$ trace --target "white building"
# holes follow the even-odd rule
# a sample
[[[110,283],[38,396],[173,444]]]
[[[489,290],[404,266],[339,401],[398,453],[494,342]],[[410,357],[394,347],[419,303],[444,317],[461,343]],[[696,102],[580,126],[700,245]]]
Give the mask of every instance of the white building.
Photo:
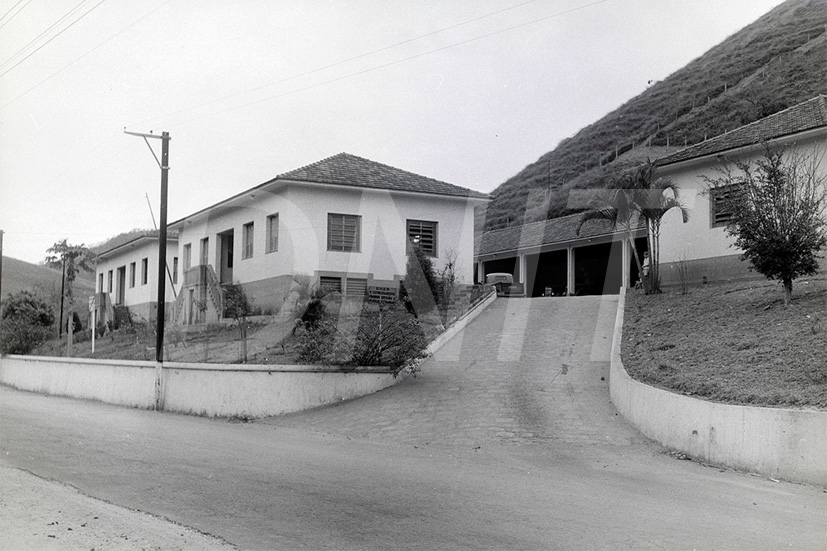
[[[689,283],[750,278],[764,278],[759,273],[749,271],[749,263],[740,261],[742,251],[733,246],[734,239],[726,234],[727,213],[723,207],[723,198],[728,189],[710,190],[705,178],[716,178],[722,176],[718,169],[734,160],[754,163],[765,155],[765,145],[774,150],[783,149],[786,157],[790,155],[818,156],[820,160],[818,172],[827,175],[827,97],[822,95],[658,160],[658,176],[670,178],[680,189],[680,199],[690,210],[689,222],[684,224],[677,209],[667,213],[663,220],[660,241],[661,278],[664,284],[678,283],[678,264],[686,265]]]
[[[114,319],[114,307],[126,307],[133,318],[148,321],[155,319],[157,311],[158,279],[158,235],[143,235],[99,253],[96,258],[96,286],[98,309],[98,318],[102,323]],[[177,290],[180,286],[178,282],[178,241],[173,237],[167,240],[167,270],[165,296],[166,310],[174,303]]]
[[[489,201],[487,195],[348,154],[342,153],[282,175],[170,224],[170,229],[178,232],[183,278],[179,320],[186,324],[207,322],[221,311],[221,284],[240,283],[255,307],[270,312],[280,308],[290,291],[295,275],[305,274],[320,286],[340,291],[345,297],[396,293],[406,271],[406,253],[409,242],[416,242],[432,259],[437,270],[449,260],[455,261],[458,280],[473,284],[474,206]]]

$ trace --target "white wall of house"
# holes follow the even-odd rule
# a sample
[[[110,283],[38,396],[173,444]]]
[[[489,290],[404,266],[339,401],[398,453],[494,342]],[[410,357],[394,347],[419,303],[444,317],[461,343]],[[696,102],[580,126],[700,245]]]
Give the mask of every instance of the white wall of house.
[[[191,266],[200,264],[201,239],[209,238],[207,258],[220,278],[221,253],[218,234],[232,230],[234,238],[232,280],[242,284],[299,274],[311,276],[345,274],[378,282],[393,282],[404,277],[406,268],[407,220],[421,220],[437,222],[435,267],[441,268],[450,254],[455,254],[457,278],[468,283],[473,283],[473,258],[474,206],[477,202],[461,198],[327,185],[291,183],[272,191],[257,190],[249,196],[242,196],[232,203],[192,217],[179,225],[179,253],[183,269],[186,245],[191,245]],[[358,252],[328,251],[328,217],[330,213],[360,216],[360,244]],[[267,252],[267,217],[278,214],[278,250]],[[253,223],[253,249],[250,258],[244,258],[244,225]]]
[[[684,224],[677,209],[671,211],[663,218],[660,241],[660,263],[665,264],[686,261],[691,263],[717,260],[729,262],[729,268],[723,271],[724,276],[739,266],[737,258],[743,251],[733,246],[734,239],[727,235],[725,226],[714,227],[711,215],[711,200],[704,177],[713,178],[720,177],[719,168],[723,166],[721,159],[714,156],[691,160],[660,168],[658,176],[671,178],[679,188],[679,198],[689,210],[689,221]],[[827,174],[827,157],[823,130],[820,134],[801,137],[797,140],[778,140],[773,147],[783,146],[785,154],[821,155],[819,170],[821,174]],[[763,145],[740,150],[735,155],[727,155],[726,159],[753,162],[761,159],[764,153]],[[741,262],[741,268],[745,273],[748,265]],[[663,275],[668,279],[668,269]],[[735,174],[741,173],[736,169]]]
[[[123,305],[129,307],[136,314],[148,319],[150,303],[157,302],[158,252],[157,238],[142,239],[131,245],[127,245],[115,254],[99,260],[96,269],[96,292],[110,293],[110,299],[113,305]],[[177,243],[173,240],[168,242],[167,253],[167,262],[171,273],[178,255]],[[169,303],[175,300],[174,289],[180,288],[180,283],[174,286],[166,277],[165,302]],[[123,269],[124,273],[123,281],[119,280],[118,269]],[[146,279],[143,278],[143,264],[146,258]],[[112,272],[112,289],[109,288],[109,276]],[[119,303],[123,284],[123,302]],[[131,271],[134,264],[134,283]],[[177,278],[181,277],[180,268]]]

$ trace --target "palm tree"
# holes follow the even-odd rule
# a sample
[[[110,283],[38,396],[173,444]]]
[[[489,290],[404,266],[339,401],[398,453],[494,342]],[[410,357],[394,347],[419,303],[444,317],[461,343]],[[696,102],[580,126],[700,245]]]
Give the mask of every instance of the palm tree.
[[[679,188],[671,179],[657,177],[655,164],[648,160],[645,164],[639,166],[622,177],[619,184],[623,189],[631,192],[634,208],[645,221],[647,229],[647,243],[650,259],[650,275],[647,293],[660,293],[659,258],[659,238],[662,219],[669,210],[676,208],[680,210],[683,223],[687,222],[689,218],[689,211],[680,201],[678,196]]]
[[[641,217],[645,221],[647,232],[647,243],[650,261],[650,272],[646,289],[647,293],[660,292],[659,265],[659,241],[661,222],[666,213],[673,208],[680,209],[684,224],[688,221],[689,212],[678,199],[679,188],[668,178],[657,178],[655,164],[649,161],[623,175],[615,184],[616,188],[604,190],[590,202],[590,209],[582,214],[576,230],[578,236],[585,221],[596,219],[610,220],[616,228],[620,229],[631,244],[639,274],[643,274],[643,267],[639,258],[632,233]]]
[[[632,190],[626,189],[606,189],[598,193],[589,203],[590,210],[583,212],[576,228],[576,235],[579,236],[583,225],[590,220],[606,220],[611,222],[613,226],[621,231],[629,242],[635,259],[639,275],[644,272],[634,240],[633,231],[638,225],[640,217],[639,209],[635,197],[636,193]]]

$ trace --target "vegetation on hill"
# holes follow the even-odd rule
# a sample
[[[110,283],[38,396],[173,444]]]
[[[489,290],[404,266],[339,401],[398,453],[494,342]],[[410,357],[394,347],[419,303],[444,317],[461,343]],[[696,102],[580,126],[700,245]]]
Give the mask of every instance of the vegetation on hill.
[[[653,159],[677,148],[697,143],[827,92],[827,9],[823,0],[788,0],[662,81],[658,82],[605,117],[581,130],[498,187],[486,211],[478,213],[478,222],[486,229],[494,229],[570,214],[580,209],[568,204],[569,191],[605,186],[607,180],[648,156]]]
[[[61,284],[61,271],[23,261],[9,257],[3,257],[2,288],[3,300],[9,294],[16,294],[22,291],[36,292],[47,298],[53,291],[59,300]],[[94,293],[94,274],[79,273],[75,283],[75,291],[78,297],[88,296]]]
[[[144,235],[149,236],[158,236],[158,230],[139,229],[135,229],[121,233],[113,237],[107,239],[100,243],[90,246],[90,250],[95,254],[99,254],[117,247]]]

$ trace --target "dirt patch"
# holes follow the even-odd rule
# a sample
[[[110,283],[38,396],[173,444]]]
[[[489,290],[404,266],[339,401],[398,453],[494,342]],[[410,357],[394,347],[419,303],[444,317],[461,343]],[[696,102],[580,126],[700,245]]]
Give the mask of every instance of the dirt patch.
[[[763,281],[713,284],[690,288],[686,295],[675,291],[649,296],[634,292],[627,294],[621,353],[625,368],[633,378],[651,385],[722,402],[756,405],[827,408],[827,278],[821,277],[795,281],[792,303],[784,308],[781,284]]]

